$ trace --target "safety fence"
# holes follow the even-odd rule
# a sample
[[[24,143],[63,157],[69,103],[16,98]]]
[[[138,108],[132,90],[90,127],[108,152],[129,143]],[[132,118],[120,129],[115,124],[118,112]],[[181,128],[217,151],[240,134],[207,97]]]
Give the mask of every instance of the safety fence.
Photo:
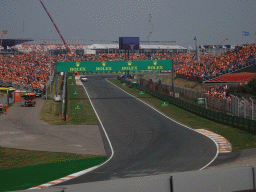
[[[255,119],[256,117],[256,103],[255,99],[250,97],[251,98],[243,98],[245,97],[240,98],[236,96],[232,95],[231,96],[231,102],[232,100],[231,107],[231,111],[233,115],[242,117],[251,119]]]
[[[147,87],[140,85],[137,83],[132,86],[132,87],[136,87],[138,89],[142,90],[151,95],[164,101],[168,101],[168,102],[188,111],[197,115],[208,119],[219,123],[228,125],[239,128],[239,129],[250,132],[256,133],[256,121],[253,120],[227,114],[220,112],[215,111],[190,103],[181,100],[172,96],[170,96],[166,94],[158,92]],[[124,82],[129,86],[133,83],[120,77],[117,78],[122,82]]]
[[[189,102],[190,103],[197,104],[197,99],[200,98],[205,98],[205,99],[207,103],[207,107],[214,110],[221,111],[227,113],[231,113],[231,102],[230,100],[214,97],[207,95],[202,92],[198,91],[197,90],[179,86],[175,85],[174,88],[174,92],[175,92],[174,96],[177,97],[181,98]],[[172,85],[161,83],[151,82],[145,79],[140,78],[138,83],[143,87],[147,87],[157,92],[172,96],[173,95],[172,90]]]

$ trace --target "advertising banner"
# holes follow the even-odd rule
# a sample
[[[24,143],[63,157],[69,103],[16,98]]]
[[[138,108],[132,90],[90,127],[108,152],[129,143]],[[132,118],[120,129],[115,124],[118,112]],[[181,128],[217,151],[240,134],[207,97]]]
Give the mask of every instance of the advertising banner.
[[[101,72],[108,73],[114,71],[118,72],[125,71],[136,71],[147,70],[145,71],[152,70],[171,70],[172,68],[172,60],[133,60],[131,61],[93,61],[71,62],[57,62],[57,72],[83,72],[88,71],[93,73],[94,72]]]

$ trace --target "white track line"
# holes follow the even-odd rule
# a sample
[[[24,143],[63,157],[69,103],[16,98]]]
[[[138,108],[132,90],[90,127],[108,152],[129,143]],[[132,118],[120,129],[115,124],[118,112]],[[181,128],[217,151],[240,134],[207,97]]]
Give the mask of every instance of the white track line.
[[[131,96],[145,104],[151,108],[167,118],[176,123],[184,127],[194,131],[207,137],[212,140],[215,144],[217,149],[217,152],[214,158],[206,165],[200,169],[198,170],[202,170],[211,164],[217,157],[219,153],[219,149],[218,145],[213,139],[208,136],[203,134],[203,133],[198,132],[195,130],[187,126],[182,124],[167,116],[161,112],[151,106],[143,101],[132,95],[128,93],[111,82],[107,80],[109,79],[107,77],[106,79],[107,81],[121,90]]]
[[[48,182],[49,183],[42,184],[32,188],[30,188],[27,190],[34,189],[40,189],[64,182],[68,180],[74,179],[74,178],[89,172],[98,168],[105,164],[112,159],[113,155],[114,155],[114,151],[112,145],[105,129],[94,107],[92,103],[89,95],[84,85],[85,84],[82,84],[85,90],[90,102],[97,117],[100,123],[108,141],[111,149],[111,156],[108,160],[101,164],[87,169],[85,170],[80,171],[56,180]],[[50,184],[50,183],[54,183],[55,184]]]

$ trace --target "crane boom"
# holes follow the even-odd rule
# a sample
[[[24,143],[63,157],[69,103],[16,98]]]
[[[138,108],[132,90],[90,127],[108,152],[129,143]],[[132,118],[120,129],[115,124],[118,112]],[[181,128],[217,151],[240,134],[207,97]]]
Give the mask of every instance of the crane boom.
[[[219,45],[220,45],[225,41],[229,39],[227,38],[226,38],[226,39],[222,41]]]
[[[62,40],[67,49],[67,50],[71,55],[71,50],[70,49],[66,43],[62,35],[58,29],[54,21],[49,13],[41,0],[39,0],[44,8],[46,12],[51,20],[56,29]]]

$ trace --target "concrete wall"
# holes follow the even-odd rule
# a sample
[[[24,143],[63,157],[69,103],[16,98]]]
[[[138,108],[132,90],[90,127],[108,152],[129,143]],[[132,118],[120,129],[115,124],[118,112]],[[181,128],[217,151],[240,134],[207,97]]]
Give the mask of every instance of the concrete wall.
[[[174,192],[225,192],[240,191],[245,190],[249,190],[254,189],[255,183],[256,181],[254,176],[255,172],[256,164],[254,167],[244,166],[229,168],[220,168],[197,171],[184,172],[158,175],[142,177],[120,179],[97,182],[94,182],[82,184],[66,185],[55,187],[54,186],[42,189],[45,192],[59,192],[66,188],[64,192],[80,192],[87,191],[100,192],[105,191],[118,192],[122,191],[131,192],[159,192],[157,191]],[[38,189],[33,189],[28,192],[38,192]]]
[[[192,191],[201,192],[206,192],[204,191],[210,192],[221,191],[219,192],[237,191],[244,190],[253,189],[253,172],[252,167],[239,167],[235,168],[219,170],[210,170],[194,172],[182,173],[178,175],[173,177],[173,186],[174,192]]]

